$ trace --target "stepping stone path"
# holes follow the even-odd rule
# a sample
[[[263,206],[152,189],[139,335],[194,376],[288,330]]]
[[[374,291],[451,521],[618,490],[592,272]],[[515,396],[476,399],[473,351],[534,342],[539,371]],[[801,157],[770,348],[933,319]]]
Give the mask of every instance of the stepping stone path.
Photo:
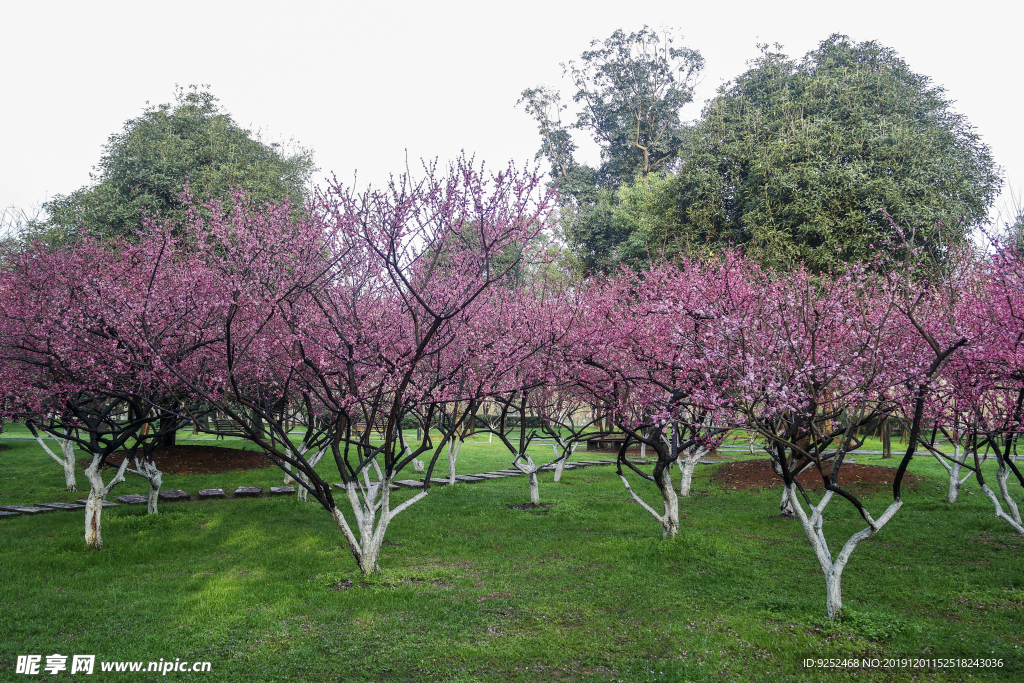
[[[120,496],[115,499],[124,504],[141,504],[148,503],[148,497],[136,494],[130,494],[128,495]]]
[[[13,506],[4,506],[0,507],[0,510],[17,513],[26,514],[36,514],[46,512],[53,511],[53,508],[40,507],[34,506],[23,506],[15,505]]]
[[[346,490],[345,484],[340,483],[333,484],[333,487],[342,490]],[[400,487],[396,485],[399,482],[393,482],[390,486],[389,490],[396,490]],[[377,484],[375,483],[371,483],[371,488],[376,488]]]
[[[10,517],[22,514],[35,514],[57,510],[82,510],[85,506],[88,499],[78,499],[75,504],[61,503],[46,503],[35,506],[24,506],[18,505],[0,506],[0,517]],[[465,483],[472,483],[494,479],[520,476],[524,473],[518,469],[505,469],[496,471],[466,475],[457,475],[455,480]],[[563,469],[568,470],[590,466],[609,465],[615,464],[615,460],[586,460],[566,463]],[[257,497],[263,493],[263,487],[238,487],[234,492],[234,498]],[[187,492],[181,490],[160,492],[159,498],[166,501],[187,500],[191,497]],[[223,489],[199,489],[197,499],[227,498]],[[148,497],[130,493],[116,498],[123,504],[139,504],[148,502]],[[423,480],[406,479],[392,482],[391,489],[395,490],[401,486],[412,488],[423,488]],[[295,492],[295,486],[275,486],[270,488],[269,495],[287,495]],[[435,485],[448,485],[448,478],[431,478],[431,483]],[[103,500],[103,507],[117,507],[117,503]],[[555,469],[554,465],[542,467],[540,471],[550,471]],[[718,461],[701,460],[705,464],[712,464]],[[337,488],[344,490],[343,484],[333,484]]]

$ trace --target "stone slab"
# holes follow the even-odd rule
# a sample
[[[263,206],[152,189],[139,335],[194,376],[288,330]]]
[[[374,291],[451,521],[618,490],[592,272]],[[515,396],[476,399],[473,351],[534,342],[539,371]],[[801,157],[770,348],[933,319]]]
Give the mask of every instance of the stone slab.
[[[128,494],[130,495],[119,496],[115,499],[124,504],[143,504],[148,503],[148,497],[136,494]]]
[[[32,506],[13,505],[11,506],[4,506],[0,507],[0,510],[25,514],[35,514],[53,511],[53,509],[51,508]]]
[[[485,479],[496,479],[505,478],[505,475],[498,474],[492,473],[482,473],[473,475],[478,478]]]
[[[159,499],[164,501],[187,500],[190,498],[189,494],[182,490],[173,490],[171,491],[161,491],[159,494]]]
[[[258,496],[262,493],[263,489],[262,487],[238,487],[234,492],[234,497],[254,497]]]
[[[60,502],[56,502],[52,503],[45,503],[37,504],[37,507],[44,507],[59,510],[80,510],[85,508],[85,505],[79,504],[71,504]]]
[[[21,513],[10,511],[0,510],[0,517],[8,517],[19,516],[20,514]]]
[[[445,485],[449,484],[449,480],[446,478],[439,478],[435,477],[430,479],[431,483],[435,485]]]
[[[412,488],[423,488],[423,482],[416,480],[396,480],[394,483],[398,485],[407,487]]]
[[[217,488],[212,489],[203,489],[198,491],[198,498],[201,499],[220,498],[224,498],[225,496],[223,489]]]
[[[504,474],[507,476],[519,476],[523,474],[523,472],[517,469],[508,469],[504,470],[500,470],[493,473],[500,474]]]
[[[485,478],[480,476],[468,475],[457,475],[455,480],[463,482],[470,483],[486,480]]]
[[[291,494],[295,492],[295,487],[289,486],[275,486],[270,488],[269,493],[271,495],[286,495]]]
[[[103,501],[102,507],[115,507],[119,504],[108,501]],[[80,499],[75,501],[80,504],[86,505],[88,501],[87,499]]]

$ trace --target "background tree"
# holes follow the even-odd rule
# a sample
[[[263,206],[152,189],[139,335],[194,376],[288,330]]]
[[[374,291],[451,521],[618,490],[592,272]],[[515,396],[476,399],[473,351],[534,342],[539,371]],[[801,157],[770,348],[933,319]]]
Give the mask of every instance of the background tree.
[[[837,262],[864,259],[894,231],[882,208],[920,244],[941,233],[940,244],[965,243],[972,227],[983,223],[1002,182],[988,148],[962,114],[955,113],[945,91],[925,76],[914,73],[895,51],[875,42],[853,43],[847,36],[833,35],[798,62],[762,45],[762,55],[733,82],[725,85],[707,106],[680,156],[679,170],[655,205],[662,207],[661,218],[650,223],[636,242],[678,248],[688,244],[745,244],[766,263],[787,266],[802,259],[814,270],[828,269]]]
[[[583,105],[575,123],[569,127],[560,121],[563,109],[559,93],[545,86],[524,90],[519,101],[536,121],[543,141],[538,156],[550,160],[555,184],[561,192],[566,234],[585,270],[606,269],[610,264],[609,255],[629,234],[615,217],[615,189],[639,177],[646,188],[650,176],[670,169],[686,138],[686,128],[679,116],[682,107],[692,101],[694,84],[705,63],[698,50],[672,46],[675,38],[668,30],[660,33],[645,27],[628,35],[620,29],[603,41],[592,40],[591,49],[583,52],[578,63],[571,61],[563,67],[575,85],[574,101]],[[602,163],[596,169],[574,161],[576,146],[571,137],[571,128],[588,131],[601,148]]]
[[[166,218],[181,219],[186,209],[180,196],[187,187],[198,197],[229,198],[232,189],[243,191],[249,198],[261,202],[277,202],[290,198],[297,213],[303,205],[303,190],[315,169],[311,151],[300,147],[288,151],[278,143],[267,144],[242,127],[217,105],[217,99],[204,87],[177,88],[174,102],[148,107],[139,117],[127,121],[122,132],[110,136],[92,176],[93,183],[67,195],[59,195],[44,205],[50,219],[39,227],[51,234],[67,238],[86,234],[100,236],[131,235],[138,229],[141,219],[158,213]]]

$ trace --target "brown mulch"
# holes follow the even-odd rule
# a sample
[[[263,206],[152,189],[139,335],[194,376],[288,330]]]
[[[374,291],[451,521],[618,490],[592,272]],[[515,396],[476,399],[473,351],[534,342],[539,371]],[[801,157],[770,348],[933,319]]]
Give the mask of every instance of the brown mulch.
[[[178,474],[210,474],[234,471],[265,468],[273,466],[272,461],[262,452],[223,447],[200,445],[178,445],[178,446],[158,448],[154,454],[154,461],[160,472]],[[124,457],[118,453],[107,460],[114,467],[119,467]],[[88,461],[84,461],[84,466],[88,467]]]
[[[775,488],[782,484],[782,478],[773,472],[769,460],[750,460],[719,465],[711,475],[711,480],[723,489]],[[868,493],[891,488],[896,468],[883,466],[844,463],[839,472],[838,483],[849,490]],[[798,482],[806,489],[820,492],[824,490],[820,474],[812,467],[797,477]],[[906,473],[904,477],[903,484],[912,489],[922,478]]]

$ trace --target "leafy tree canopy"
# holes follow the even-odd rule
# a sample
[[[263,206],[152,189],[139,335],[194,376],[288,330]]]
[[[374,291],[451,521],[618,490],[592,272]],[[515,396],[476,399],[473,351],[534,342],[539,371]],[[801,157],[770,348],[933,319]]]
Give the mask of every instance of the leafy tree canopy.
[[[576,252],[585,269],[606,268],[608,255],[629,233],[623,233],[621,222],[610,215],[617,189],[639,177],[646,187],[650,178],[671,168],[684,144],[687,129],[680,119],[680,109],[692,100],[694,83],[705,63],[697,50],[674,46],[675,38],[668,30],[660,34],[646,27],[628,34],[620,29],[603,41],[594,40],[578,61],[562,66],[576,88],[573,99],[582,106],[574,124],[563,123],[561,115],[566,108],[558,91],[545,86],[523,90],[519,102],[537,122],[543,143],[536,157],[550,161],[552,179],[561,192],[563,223],[568,240],[580,247]],[[602,160],[597,169],[578,162],[574,157],[577,148],[572,136],[572,130],[587,131],[600,146]]]
[[[141,116],[127,121],[122,132],[111,135],[92,176],[93,183],[68,195],[59,195],[45,205],[50,218],[39,228],[55,239],[70,239],[83,233],[102,236],[127,235],[138,229],[141,216],[159,213],[166,218],[180,218],[185,210],[179,195],[188,187],[192,195],[226,199],[233,190],[241,190],[257,201],[279,201],[290,198],[298,211],[302,211],[303,191],[315,169],[311,151],[300,147],[288,152],[278,143],[267,144],[242,127],[217,105],[217,98],[204,88],[192,86],[176,90],[174,102],[147,108]]]
[[[655,214],[620,244],[618,256],[637,255],[638,247],[672,250],[699,245],[743,244],[767,264],[786,267],[800,260],[816,271],[866,257],[893,235],[893,221],[920,243],[952,244],[966,242],[971,228],[983,223],[1002,182],[989,150],[962,114],[955,113],[943,89],[912,70],[894,51],[875,42],[853,43],[845,36],[833,35],[798,62],[764,46],[749,70],[720,89],[716,98],[709,102],[681,154],[677,173],[645,200]]]

